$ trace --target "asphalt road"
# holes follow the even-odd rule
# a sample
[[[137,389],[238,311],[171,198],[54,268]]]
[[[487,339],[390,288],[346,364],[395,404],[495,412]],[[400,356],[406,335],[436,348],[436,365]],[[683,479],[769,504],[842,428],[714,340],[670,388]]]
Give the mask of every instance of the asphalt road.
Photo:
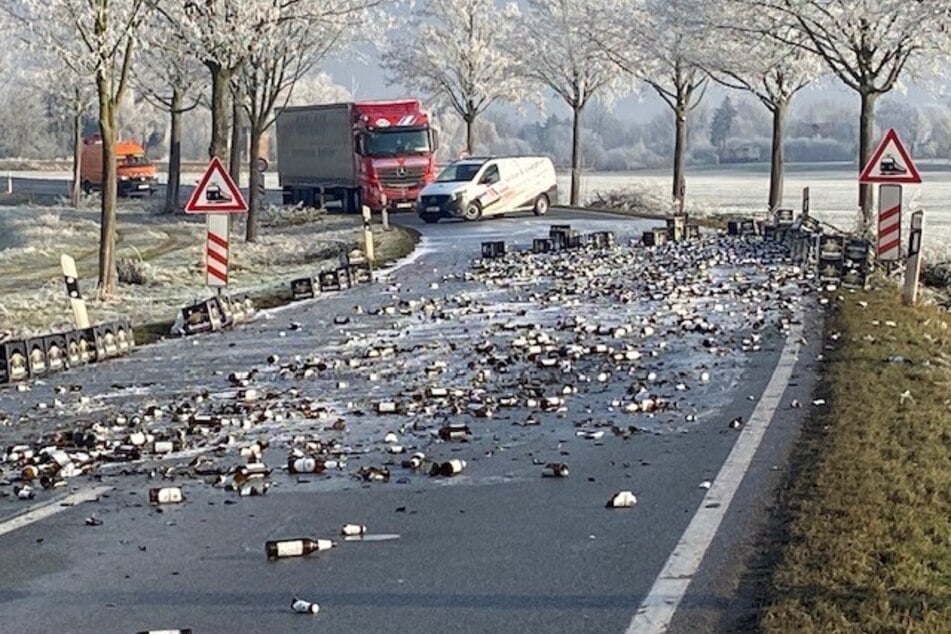
[[[280,391],[293,387],[335,406],[349,422],[344,441],[354,449],[346,470],[330,476],[299,477],[275,474],[269,495],[244,499],[195,479],[177,478],[188,498],[183,504],[155,509],[146,502],[149,487],[172,484],[150,475],[150,465],[113,466],[98,476],[74,478],[67,489],[42,490],[34,502],[0,497],[0,612],[3,631],[95,633],[190,627],[195,632],[625,632],[700,505],[715,506],[699,483],[714,480],[742,433],[727,424],[737,416],[748,422],[774,371],[788,338],[775,330],[765,332],[760,351],[710,358],[692,338],[672,343],[662,362],[643,364],[660,372],[711,370],[710,384],[695,389],[676,412],[635,421],[645,430],[624,440],[609,433],[596,442],[578,437],[575,430],[596,412],[621,425],[636,422],[605,407],[627,387],[581,390],[565,412],[539,415],[541,425],[522,427],[523,408],[488,421],[472,421],[474,436],[468,443],[435,443],[429,433],[402,432],[403,442],[441,460],[459,456],[470,462],[465,474],[449,480],[405,472],[396,465],[389,483],[365,483],[352,476],[358,467],[383,463],[379,441],[410,418],[350,415],[372,402],[430,383],[419,367],[437,357],[450,359],[446,382],[462,381],[473,344],[494,320],[533,319],[528,291],[490,289],[462,276],[483,240],[503,239],[525,248],[555,221],[586,231],[615,230],[622,239],[637,235],[651,223],[555,209],[547,219],[519,216],[476,223],[419,224],[413,217],[398,217],[424,234],[419,251],[380,282],[283,308],[235,331],[150,345],[123,359],[70,371],[34,385],[30,392],[0,389],[0,411],[13,421],[0,430],[0,446],[152,404],[169,404],[204,390],[227,398],[229,372],[261,368],[260,386]],[[765,525],[774,490],[806,409],[789,409],[790,400],[810,401],[818,337],[815,310],[805,310],[805,341],[777,412],[670,626],[672,632],[732,631],[750,619],[750,596],[737,589],[758,531]],[[406,359],[378,361],[379,380],[368,382],[341,370],[316,380],[286,380],[266,370],[268,354],[345,356],[370,342],[388,338],[399,341]],[[341,543],[336,549],[307,558],[268,562],[263,551],[265,540],[304,536],[334,537],[343,523],[364,523],[372,534],[399,536],[390,540]],[[456,313],[453,319],[429,324],[409,316],[367,314],[398,299],[437,298],[464,293],[493,310]],[[280,442],[295,434],[324,429],[324,423],[288,421],[246,434],[273,439],[264,461],[278,466],[287,456]],[[58,498],[95,487],[110,487],[97,501],[60,509]],[[622,488],[634,491],[639,501],[633,509],[604,509],[606,499]],[[542,478],[534,461],[569,463],[569,478]],[[288,608],[294,596],[321,604],[318,616],[297,615]],[[89,404],[53,392],[56,385],[80,384]],[[29,511],[43,508],[63,511],[29,523]],[[590,317],[605,320],[623,307],[602,306]],[[646,300],[629,310],[650,314],[654,305]],[[6,533],[3,527],[18,518],[23,525]],[[334,316],[350,315],[350,324],[334,324]],[[103,521],[99,527],[84,524],[92,514]],[[163,466],[187,464],[186,455]]]

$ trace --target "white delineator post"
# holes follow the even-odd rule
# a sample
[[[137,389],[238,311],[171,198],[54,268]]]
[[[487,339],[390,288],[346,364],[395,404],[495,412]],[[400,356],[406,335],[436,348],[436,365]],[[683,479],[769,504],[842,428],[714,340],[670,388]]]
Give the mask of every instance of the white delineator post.
[[[61,257],[61,266],[63,271],[65,284],[70,301],[75,323],[78,329],[85,329],[90,328],[90,324],[86,306],[79,287],[78,274],[74,258],[64,253]]]
[[[207,286],[215,288],[227,287],[228,283],[229,253],[229,236],[230,216],[226,214],[207,214],[206,266]]]
[[[375,259],[374,244],[371,226],[371,211],[369,207],[365,205],[362,208],[364,234],[365,248],[365,253],[368,263],[373,263]]]
[[[902,189],[901,185],[885,184],[879,186],[879,208],[877,254],[879,262],[896,262],[900,259],[901,245],[901,223]]]
[[[903,304],[911,306],[916,305],[917,299],[918,285],[922,263],[921,248],[923,236],[924,212],[920,210],[912,213],[911,228],[908,256],[906,263],[903,297]]]

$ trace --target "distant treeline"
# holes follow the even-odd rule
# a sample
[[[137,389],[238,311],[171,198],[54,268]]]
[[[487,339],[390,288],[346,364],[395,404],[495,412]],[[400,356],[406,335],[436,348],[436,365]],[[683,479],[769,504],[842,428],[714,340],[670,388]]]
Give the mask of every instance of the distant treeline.
[[[612,110],[594,104],[584,112],[582,142],[585,168],[617,171],[669,165],[673,154],[674,124],[669,112],[664,110],[643,121],[625,122]],[[770,152],[771,116],[758,102],[727,96],[712,109],[703,103],[690,117],[688,139],[688,162],[692,164],[711,164],[768,161]],[[794,108],[789,122],[785,147],[787,162],[855,162],[858,144],[858,105],[823,103]],[[477,124],[477,151],[488,153],[541,153],[549,155],[561,166],[567,166],[570,158],[571,120],[569,115],[552,114],[540,122],[526,123],[522,117],[502,112],[489,112]],[[880,129],[896,128],[916,159],[951,159],[951,106],[939,104],[914,105],[896,96],[882,99],[877,109],[876,122]],[[454,127],[451,117],[440,117],[447,154],[463,145],[462,126]]]
[[[665,109],[642,121],[626,122],[612,109],[594,103],[583,113],[583,164],[586,169],[619,171],[669,165],[673,151],[673,119]],[[713,108],[704,103],[689,118],[688,163],[699,164],[769,161],[771,114],[756,101],[726,96]],[[0,158],[45,159],[68,159],[72,150],[70,122],[57,116],[58,106],[38,89],[12,83],[0,88]],[[858,132],[857,105],[822,103],[794,108],[787,130],[786,161],[795,162],[854,161],[857,154]],[[510,111],[496,108],[476,121],[477,152],[497,154],[541,153],[550,156],[560,167],[569,166],[571,139],[571,114],[558,112],[536,121]],[[883,99],[877,108],[876,121],[881,129],[896,127],[916,159],[951,159],[951,106],[942,104],[914,104],[895,96]],[[123,137],[135,139],[147,146],[152,157],[159,160],[167,156],[167,115],[132,95],[120,108],[119,119]],[[201,160],[206,157],[211,115],[201,107],[184,115],[183,152],[185,160]],[[441,161],[456,156],[464,145],[464,129],[450,113],[436,113],[442,141]],[[89,118],[86,123],[87,133],[97,132],[96,120]],[[266,144],[272,156],[275,148],[273,142]],[[337,98],[348,98],[343,90]]]

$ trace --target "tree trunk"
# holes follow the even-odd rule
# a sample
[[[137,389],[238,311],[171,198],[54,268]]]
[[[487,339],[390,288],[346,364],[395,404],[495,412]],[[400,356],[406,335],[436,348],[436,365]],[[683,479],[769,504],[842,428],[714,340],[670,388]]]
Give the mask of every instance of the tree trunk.
[[[264,174],[258,170],[258,163],[261,156],[263,133],[258,126],[252,124],[250,130],[249,182],[249,207],[246,226],[246,242],[256,242],[258,235],[258,212],[264,203],[264,197],[260,190],[263,183]]]
[[[114,105],[111,100],[111,87],[106,80],[99,79],[99,124],[102,143],[102,166],[103,172],[101,198],[101,232],[99,256],[99,277],[98,288],[102,295],[114,295],[117,289],[116,250],[117,232],[117,169],[115,111]]]
[[[176,213],[179,209],[180,186],[181,176],[181,127],[184,102],[184,94],[179,88],[173,88],[170,110],[170,130],[169,149],[168,178],[164,208],[166,213]]]
[[[81,175],[83,142],[82,135],[82,113],[74,113],[73,122],[73,153],[72,180],[70,190],[70,202],[73,207],[78,207],[80,202],[82,190]]]
[[[873,149],[874,117],[875,105],[879,95],[875,93],[869,93],[861,92],[860,130],[859,135],[859,163],[858,170],[862,170],[870,159]],[[873,213],[873,194],[872,185],[865,185],[859,184],[859,205],[862,215],[862,230],[867,232],[872,225]]]
[[[229,119],[229,101],[231,78],[231,72],[212,62],[207,65],[211,73],[212,93],[211,98],[212,136],[209,148],[209,158],[216,157],[223,162],[228,160],[228,140],[230,128]]]
[[[470,155],[472,155],[474,151],[474,126],[475,118],[467,115],[465,118],[466,130],[466,152]]]
[[[579,201],[581,181],[581,164],[582,160],[581,143],[581,117],[584,106],[574,106],[573,111],[572,144],[571,167],[571,176],[570,205],[577,206]]]
[[[674,201],[683,203],[682,199],[685,191],[685,157],[687,141],[687,103],[679,103],[674,110],[675,118],[675,143],[673,165],[672,197]]]
[[[770,186],[768,203],[770,211],[777,209],[783,203],[784,189],[784,144],[786,120],[789,106],[788,101],[780,100],[773,104],[773,120],[771,154]]]
[[[242,115],[241,94],[240,87],[235,86],[235,91],[232,97],[231,138],[231,142],[229,162],[229,174],[237,185],[240,185],[241,163],[241,159],[243,147],[242,138]]]

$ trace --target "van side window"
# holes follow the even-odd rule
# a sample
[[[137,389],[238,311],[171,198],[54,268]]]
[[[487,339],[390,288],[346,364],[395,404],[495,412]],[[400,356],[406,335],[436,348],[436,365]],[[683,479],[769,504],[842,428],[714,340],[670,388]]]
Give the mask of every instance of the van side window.
[[[486,170],[480,180],[480,184],[492,185],[500,181],[500,173],[497,164],[491,164]]]

